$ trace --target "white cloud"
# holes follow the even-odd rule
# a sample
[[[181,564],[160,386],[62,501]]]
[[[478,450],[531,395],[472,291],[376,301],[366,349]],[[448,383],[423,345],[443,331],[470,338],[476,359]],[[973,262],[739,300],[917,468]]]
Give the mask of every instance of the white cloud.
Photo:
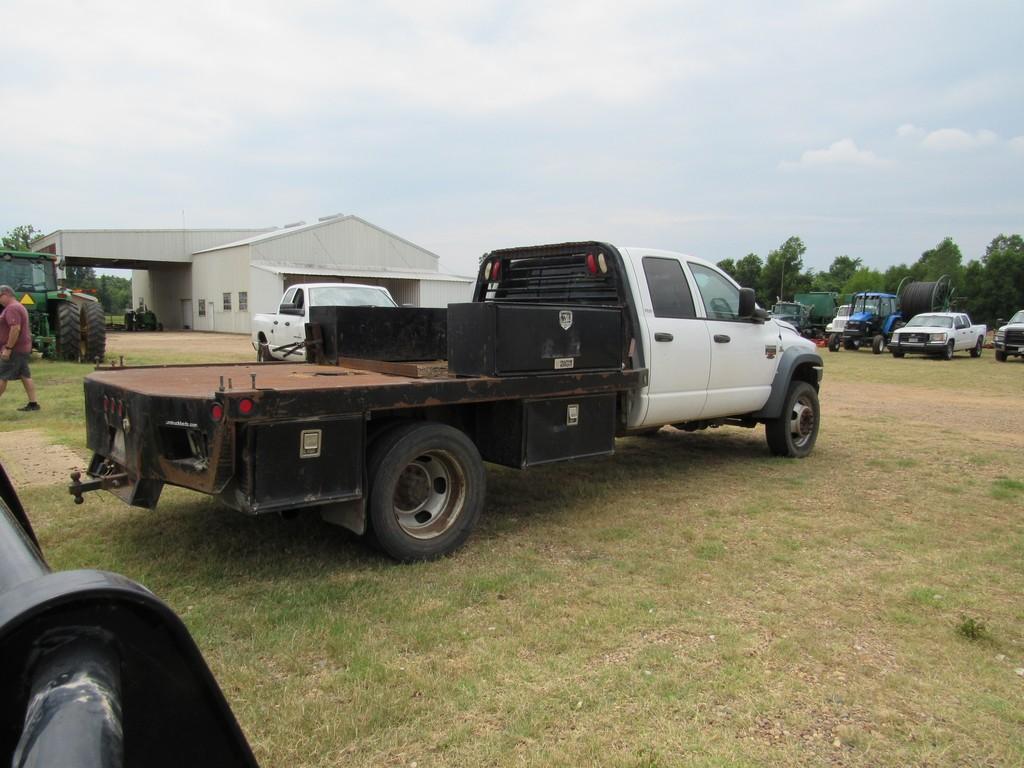
[[[872,151],[859,149],[854,141],[849,138],[844,138],[823,149],[806,150],[796,162],[784,161],[780,164],[780,168],[786,171],[809,168],[834,168],[877,167],[885,165],[886,161],[880,158]]]
[[[935,151],[969,151],[997,143],[998,137],[993,131],[983,129],[972,133],[956,128],[945,128],[929,132],[922,141],[922,146],[927,149]]]
[[[925,130],[909,123],[906,123],[899,126],[896,133],[902,138],[915,138],[925,135]]]

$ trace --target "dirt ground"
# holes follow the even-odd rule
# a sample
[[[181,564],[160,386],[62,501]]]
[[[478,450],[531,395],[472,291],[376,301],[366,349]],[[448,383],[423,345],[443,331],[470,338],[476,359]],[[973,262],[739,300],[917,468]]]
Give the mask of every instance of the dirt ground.
[[[84,470],[88,460],[65,445],[52,444],[45,431],[37,429],[10,431],[0,433],[0,459],[16,487],[44,486],[68,482],[70,473],[76,469]]]
[[[109,332],[107,338],[107,347],[108,359],[115,360],[117,355],[129,355],[151,350],[155,347],[163,347],[181,349],[197,354],[208,354],[215,356],[220,353],[245,353],[252,350],[250,339],[246,334],[230,334],[186,331],[149,333],[145,332]]]

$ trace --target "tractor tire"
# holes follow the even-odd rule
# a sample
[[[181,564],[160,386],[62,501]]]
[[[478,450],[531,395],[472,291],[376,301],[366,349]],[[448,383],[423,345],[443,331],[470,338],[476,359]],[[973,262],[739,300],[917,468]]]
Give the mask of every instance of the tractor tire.
[[[81,358],[83,351],[83,343],[80,320],[80,311],[77,305],[69,301],[60,301],[57,305],[55,328],[57,358],[66,361],[77,361]]]
[[[840,334],[834,333],[829,336],[828,343],[828,348],[830,352],[835,352],[840,349],[841,339]]]
[[[1007,358],[1007,355],[1005,351],[997,350],[994,353],[995,360],[999,362],[1006,362]]]
[[[105,355],[106,341],[106,330],[105,315],[102,305],[98,302],[88,302],[80,306],[81,332],[85,347],[83,361],[98,363],[103,361]]]
[[[970,356],[973,358],[977,358],[981,357],[983,348],[983,339],[979,337],[975,346],[975,347],[970,350]]]
[[[376,544],[394,559],[404,562],[431,560],[450,554],[463,544],[476,526],[483,508],[486,489],[486,475],[481,457],[472,441],[462,432],[448,425],[431,422],[409,422],[387,430],[374,441],[367,463],[370,488],[368,507],[369,526]]]
[[[813,386],[803,381],[792,381],[781,414],[778,418],[765,420],[766,439],[770,450],[774,455],[795,458],[802,458],[808,455],[814,447],[820,424],[820,407],[817,393]]]
[[[885,345],[885,337],[881,334],[876,334],[872,340],[872,353],[878,355],[884,351]]]
[[[955,341],[950,341],[946,346],[943,353],[943,359],[947,361],[952,360],[954,356],[955,348]]]

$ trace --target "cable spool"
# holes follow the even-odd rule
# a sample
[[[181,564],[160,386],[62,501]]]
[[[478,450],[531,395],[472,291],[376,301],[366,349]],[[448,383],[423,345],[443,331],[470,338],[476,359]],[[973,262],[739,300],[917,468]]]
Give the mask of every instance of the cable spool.
[[[953,291],[948,275],[943,275],[935,282],[917,282],[904,280],[900,286],[898,295],[902,314],[905,319],[909,319],[915,315],[923,313],[948,310]]]

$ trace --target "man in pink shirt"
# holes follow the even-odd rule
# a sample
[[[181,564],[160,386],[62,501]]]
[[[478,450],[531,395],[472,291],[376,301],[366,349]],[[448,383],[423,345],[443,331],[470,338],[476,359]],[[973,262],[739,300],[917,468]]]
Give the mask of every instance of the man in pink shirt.
[[[31,376],[28,363],[32,343],[29,316],[26,309],[15,297],[12,288],[7,285],[0,285],[0,351],[0,396],[5,392],[8,381],[21,379],[29,401],[26,405],[17,410],[22,411],[39,411],[40,407],[36,400],[36,391]]]

